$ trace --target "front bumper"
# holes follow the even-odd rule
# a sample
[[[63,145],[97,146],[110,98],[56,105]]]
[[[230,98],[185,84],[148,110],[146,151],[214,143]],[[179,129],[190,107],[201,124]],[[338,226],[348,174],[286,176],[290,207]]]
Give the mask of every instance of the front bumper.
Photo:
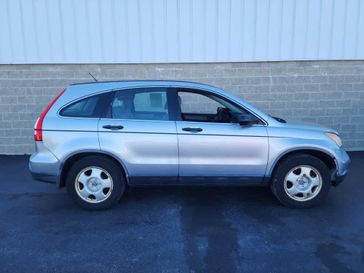
[[[336,154],[335,161],[337,169],[333,172],[332,177],[332,184],[335,186],[339,185],[344,180],[347,175],[351,162],[351,160],[349,156],[345,150],[341,149],[340,148]]]
[[[346,176],[346,173],[345,175],[335,176],[332,181],[332,185],[335,186],[337,186],[343,182]]]

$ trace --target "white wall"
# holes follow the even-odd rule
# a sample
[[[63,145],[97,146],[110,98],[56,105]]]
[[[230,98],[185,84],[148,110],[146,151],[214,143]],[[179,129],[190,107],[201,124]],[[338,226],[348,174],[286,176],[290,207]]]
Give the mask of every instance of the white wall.
[[[364,59],[364,1],[359,0],[198,0],[7,0],[0,0],[0,64],[21,63],[148,63],[193,62],[260,61],[279,60],[319,60]]]

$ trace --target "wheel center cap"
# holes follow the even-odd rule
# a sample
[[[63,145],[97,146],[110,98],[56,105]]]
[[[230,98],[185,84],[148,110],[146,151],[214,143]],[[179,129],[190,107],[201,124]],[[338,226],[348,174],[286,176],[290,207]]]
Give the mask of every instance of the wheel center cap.
[[[98,180],[97,178],[90,178],[87,184],[89,189],[90,189],[90,191],[94,192],[98,190],[99,190],[101,184]]]
[[[308,188],[308,185],[309,187],[311,181],[308,177],[304,176],[302,176],[297,180],[299,181],[297,181],[300,188],[303,189]]]
[[[310,182],[310,179],[305,176],[301,176],[303,177],[300,177],[298,182],[300,183],[298,184],[304,185],[302,184],[306,184]]]

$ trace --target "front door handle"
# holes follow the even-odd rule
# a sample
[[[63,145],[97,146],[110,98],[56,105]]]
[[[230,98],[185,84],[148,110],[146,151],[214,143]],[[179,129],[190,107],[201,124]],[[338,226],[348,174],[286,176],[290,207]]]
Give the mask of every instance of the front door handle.
[[[120,130],[124,128],[122,125],[104,125],[103,127],[104,129],[115,130]]]
[[[187,128],[182,128],[183,131],[192,132],[200,132],[204,130],[200,128],[186,127]]]

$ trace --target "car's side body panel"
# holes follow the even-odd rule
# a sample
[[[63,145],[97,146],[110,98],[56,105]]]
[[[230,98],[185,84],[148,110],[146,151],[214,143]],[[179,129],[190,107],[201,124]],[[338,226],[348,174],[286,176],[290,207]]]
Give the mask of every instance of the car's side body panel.
[[[44,120],[44,138],[43,142],[46,147],[53,152],[56,157],[62,162],[68,155],[76,150],[82,150],[95,149],[99,150],[99,145],[97,131],[99,118],[73,118],[57,116],[51,116],[51,115]]]
[[[260,125],[245,127],[235,123],[215,123],[193,122],[178,121],[177,126],[179,149],[179,175],[183,177],[207,176],[211,179],[214,177],[252,177],[263,178],[265,173],[268,157],[268,139],[265,126]],[[183,128],[195,128],[195,126],[203,130],[200,132],[189,132],[183,131]]]
[[[44,121],[43,140],[42,142],[36,142],[36,151],[32,156],[30,160],[30,168],[35,177],[43,177],[43,180],[53,183],[59,183],[59,179],[64,162],[76,151],[80,152],[87,151],[100,151],[97,131],[98,119],[96,118],[67,118],[48,114]],[[46,174],[45,176],[41,174]]]
[[[36,152],[31,156],[29,167],[36,178],[54,182],[58,181],[64,163],[70,156],[87,151],[98,152],[110,155],[120,162],[128,175],[130,184],[200,184],[229,184],[228,178],[235,184],[247,185],[247,180],[260,185],[264,177],[270,177],[278,160],[288,152],[302,150],[315,150],[325,152],[335,160],[337,177],[346,174],[350,160],[346,152],[327,137],[323,132],[332,130],[328,129],[282,124],[244,101],[215,87],[197,83],[174,81],[122,81],[115,82],[89,83],[69,86],[66,91],[52,106],[44,119],[43,128],[44,141],[36,143]],[[121,120],[101,118],[69,118],[60,116],[59,111],[64,107],[82,98],[115,90],[130,89],[141,87],[181,87],[208,91],[240,105],[261,119],[264,124],[245,127],[234,124],[214,124],[173,120],[166,121],[148,120]],[[120,122],[124,129],[118,131],[106,130],[103,126]],[[198,133],[184,132],[182,128],[198,126],[204,130]],[[185,178],[195,178],[193,183],[189,183]]]
[[[323,133],[326,131],[333,131],[329,129],[301,125],[303,126],[284,124],[280,126],[269,126],[267,129],[269,137],[270,148],[269,153],[269,158],[267,167],[266,176],[270,177],[279,159],[290,152],[306,150],[318,151],[326,154],[335,160],[337,177],[346,175],[350,162],[350,158],[344,150],[336,145],[333,141],[328,141],[328,137]]]
[[[175,121],[162,121],[148,120],[150,121],[134,120],[99,119],[99,140],[101,150],[111,153],[122,160],[129,175],[129,183],[133,185],[134,181],[139,181],[137,177],[149,177],[155,180],[159,177],[167,177],[174,178],[170,183],[174,183],[178,176],[178,151]],[[123,126],[123,129],[116,131],[111,131],[102,127],[110,124],[117,124]]]

